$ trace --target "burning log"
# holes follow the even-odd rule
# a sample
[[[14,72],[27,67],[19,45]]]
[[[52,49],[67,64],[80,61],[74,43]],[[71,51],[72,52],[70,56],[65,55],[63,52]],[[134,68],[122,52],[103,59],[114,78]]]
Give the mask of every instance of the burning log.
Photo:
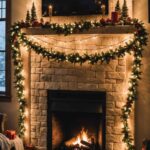
[[[92,144],[86,141],[82,140],[81,139],[81,144],[83,144],[85,146],[90,148],[92,145]]]
[[[95,141],[95,140],[91,135],[91,138],[88,134],[88,131],[83,128],[82,129],[79,134],[75,137],[74,137],[71,139],[65,142],[66,149],[61,149],[64,150],[99,150],[95,147],[97,147]]]
[[[81,140],[81,144],[85,146],[87,147],[85,148],[88,148],[90,150],[96,150],[96,146],[94,140],[94,138],[91,138],[91,143],[87,142],[88,141]]]

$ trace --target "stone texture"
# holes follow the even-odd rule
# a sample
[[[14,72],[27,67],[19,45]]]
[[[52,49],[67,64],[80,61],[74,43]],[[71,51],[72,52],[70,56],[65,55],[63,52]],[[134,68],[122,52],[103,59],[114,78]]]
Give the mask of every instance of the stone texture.
[[[124,84],[126,81],[126,59],[117,59],[112,61],[108,64],[103,64],[91,65],[87,63],[82,65],[78,64],[64,63],[59,63],[51,61],[47,61],[47,60],[37,56],[36,54],[32,54],[32,64],[35,64],[31,68],[31,128],[31,140],[36,146],[40,148],[40,150],[44,149],[46,150],[47,121],[47,89],[77,90],[100,91],[106,91],[107,96],[106,97],[107,101],[106,102],[106,147],[107,150],[121,150],[117,148],[122,146],[122,138],[120,120],[121,110],[122,104],[123,106],[125,102],[124,93]],[[114,40],[115,42],[115,37],[107,37],[109,41]]]
[[[123,66],[117,66],[116,69],[117,72],[125,72],[126,70],[127,69]]]
[[[124,73],[112,72],[106,72],[106,79],[124,79],[125,78],[125,74]]]
[[[119,58],[118,63],[120,66],[125,66],[126,65],[126,61],[124,59],[120,59]]]
[[[44,70],[39,70],[36,68],[31,67],[31,74],[37,74],[44,75],[42,74],[53,75],[55,74],[55,68],[58,69],[64,68],[69,69],[79,69],[83,70],[87,69],[95,71],[105,71],[107,65],[100,64],[92,66],[93,65],[74,66],[74,64],[68,63],[64,63],[50,62],[50,67],[42,68]],[[143,122],[149,120],[149,115],[143,117],[143,114],[148,114],[149,110],[149,107],[144,107],[145,105],[149,106],[149,99],[150,95],[145,92],[145,84],[147,89],[149,89],[149,76],[149,67],[142,69],[147,78],[142,84],[140,91],[142,92],[141,96],[142,102],[139,101],[139,112],[137,116],[140,116],[138,121],[141,122],[141,118]],[[132,16],[133,9],[135,17],[145,21],[147,24],[148,16],[147,9],[143,9],[147,4],[148,0],[134,0],[134,10],[132,7],[133,0],[127,0],[127,4],[129,9],[129,16],[133,17]],[[12,23],[23,19],[25,15],[26,10],[31,6],[33,1],[29,0],[25,1],[17,0],[12,1]],[[40,78],[41,82],[46,82],[44,89],[41,93],[37,90],[35,96],[35,90],[32,94],[31,99],[31,103],[41,103],[45,104],[48,102],[44,99],[47,96],[46,91],[48,89],[60,89],[59,82],[55,81],[51,82],[51,80],[47,81]],[[31,112],[31,124],[32,121],[37,123],[34,126],[34,132],[36,137],[31,138],[31,143],[37,146],[41,150],[46,150],[46,146],[45,139],[40,133],[38,129],[42,124],[44,122],[39,122],[36,117],[33,117]],[[63,23],[67,23],[72,21],[89,20],[98,20],[102,17],[100,15],[86,16],[57,17],[53,16],[52,19],[53,22]],[[104,89],[107,93],[107,101],[111,102],[111,101],[115,102],[118,100],[123,101],[122,97],[122,93],[112,91],[108,92],[107,89]],[[136,144],[137,148],[136,149],[140,148],[141,140],[145,135],[149,129],[149,124],[145,125],[144,130],[143,129],[143,125],[141,124],[142,127],[137,131],[139,132],[137,135],[139,139]],[[122,142],[113,142],[107,141],[106,150],[125,150],[122,147]],[[118,85],[126,80],[116,79],[104,79],[103,83],[99,80],[98,84],[115,84],[116,81]],[[31,53],[31,62],[41,63],[43,61],[47,61],[40,56],[34,53]],[[65,86],[69,89],[78,90],[77,82],[72,82],[66,83],[64,82]],[[41,18],[41,0],[37,1],[34,1],[35,3],[38,18]],[[111,120],[115,120],[115,126],[120,123],[120,116],[115,116],[111,115],[106,117],[106,119]],[[109,15],[105,17],[110,17],[115,5],[117,0],[109,1]],[[99,39],[98,44],[108,46],[105,44],[110,44],[109,36],[113,35],[109,35],[105,38],[105,42]],[[145,64],[150,64],[149,61],[150,52],[149,54],[149,47],[144,54],[144,58],[146,58]],[[116,66],[107,67],[107,72],[112,72],[116,71]],[[118,64],[125,67],[126,63],[124,60],[118,60]],[[36,89],[35,82],[31,80],[31,91]],[[115,35],[115,37],[124,37],[124,35]],[[77,76],[79,79],[82,75],[84,78],[84,73]],[[112,96],[108,96],[110,92],[115,94]],[[122,7],[123,0],[119,2]],[[39,96],[41,97],[45,97],[40,101]],[[112,106],[113,108],[118,106],[118,104]],[[49,21],[49,18],[44,18],[45,20]],[[114,39],[110,41],[112,45],[112,42],[116,40]],[[103,90],[98,87],[98,91]],[[72,74],[68,72],[68,75],[72,75]],[[123,38],[118,40],[123,41]],[[76,76],[78,74],[72,73]],[[104,35],[102,35],[101,38],[102,39]],[[106,103],[109,105],[112,103]],[[108,137],[111,134],[107,134]],[[146,100],[143,100],[143,96],[144,98]],[[87,90],[91,90],[90,88]],[[84,44],[81,45],[84,46]],[[117,98],[114,97],[117,96]],[[148,27],[150,30],[149,26]]]
[[[113,150],[113,143],[108,143],[106,146],[106,150]]]

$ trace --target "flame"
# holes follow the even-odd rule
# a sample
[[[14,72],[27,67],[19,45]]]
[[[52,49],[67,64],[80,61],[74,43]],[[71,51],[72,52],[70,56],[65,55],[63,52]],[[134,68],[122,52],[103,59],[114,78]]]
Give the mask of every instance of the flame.
[[[91,143],[91,141],[89,137],[88,136],[88,131],[83,128],[82,129],[78,135],[76,136],[78,137],[73,138],[65,143],[67,146],[74,145],[79,145],[80,147],[83,146],[85,145],[82,145],[81,141],[85,141],[86,142]]]

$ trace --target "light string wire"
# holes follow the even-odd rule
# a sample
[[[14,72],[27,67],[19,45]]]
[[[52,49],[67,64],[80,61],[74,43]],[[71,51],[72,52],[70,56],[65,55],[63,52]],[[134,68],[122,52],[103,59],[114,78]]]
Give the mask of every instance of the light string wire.
[[[35,41],[36,44],[36,41],[45,43],[46,44],[51,46],[52,45],[51,49],[54,48],[58,48],[72,50],[83,50],[83,49],[83,48],[72,48],[56,45],[53,44],[57,44],[53,42],[51,43],[40,38],[36,37],[31,36],[33,37],[29,38],[30,39]],[[121,44],[125,44],[124,43],[129,41],[130,39],[131,41],[131,37],[129,37],[117,43],[110,45],[103,46],[99,45],[96,45],[97,48],[87,48],[89,49],[85,48],[84,47],[84,50],[91,50],[91,49],[94,50],[102,50],[107,49],[111,47],[115,47],[119,45],[120,47]],[[81,45],[81,43],[84,44],[81,42],[85,41],[85,40],[81,40],[79,44],[77,45]],[[95,44],[88,44],[88,46],[95,46]],[[66,45],[67,42],[62,42]],[[58,39],[57,42],[60,42]],[[72,42],[74,42],[73,39]],[[95,37],[97,37],[96,35]],[[90,37],[89,39],[91,39]],[[87,38],[86,40],[87,41]]]
[[[57,42],[71,43],[74,42],[81,42],[91,39],[99,37],[99,35],[94,35],[96,36],[90,36],[83,39],[77,40],[66,40],[68,41],[64,40],[59,40],[53,37],[48,37],[48,38]],[[46,37],[46,36],[45,35],[45,37]],[[41,39],[40,38],[40,40],[41,40]]]
[[[74,43],[72,42],[76,43],[80,42],[81,43],[90,39],[94,39],[94,40],[98,38],[102,38],[101,37],[100,35],[96,35],[94,36],[90,36],[86,38],[84,38],[77,40],[69,40],[71,41],[67,40],[59,40],[50,36],[47,38],[58,42],[67,43]],[[33,36],[31,36],[31,38],[34,37],[32,38],[38,39],[44,42],[48,43],[48,42],[40,38]],[[44,36],[45,38],[47,37],[45,36]]]
[[[14,66],[15,83],[19,106],[19,114],[18,127],[19,125],[18,133],[20,137],[24,137],[25,128],[24,123],[26,118],[24,113],[26,105],[26,100],[24,96],[24,84],[23,86],[24,77],[22,74],[23,66],[23,62],[21,56],[20,48],[20,44],[22,44],[30,50],[32,50],[39,54],[48,59],[52,59],[59,62],[65,62],[63,61],[74,63],[78,63],[82,64],[88,61],[91,64],[95,64],[99,62],[105,62],[109,63],[110,60],[115,59],[119,57],[124,57],[128,53],[134,56],[132,67],[131,77],[129,79],[129,85],[127,97],[125,105],[122,108],[122,115],[121,115],[123,126],[122,130],[123,136],[123,141],[126,145],[128,150],[135,150],[133,139],[129,125],[129,119],[132,109],[134,103],[137,98],[137,94],[138,80],[140,80],[141,72],[143,46],[147,45],[148,35],[143,23],[137,19],[133,19],[129,22],[124,20],[124,24],[133,25],[136,30],[134,34],[134,38],[123,46],[120,46],[114,50],[109,50],[106,52],[91,54],[86,53],[82,55],[78,53],[73,53],[67,54],[57,51],[51,50],[53,49],[48,50],[37,43],[35,43],[26,37],[24,33],[21,32],[21,28],[28,27],[25,23],[23,26],[21,22],[14,24],[11,29],[11,46],[13,54]],[[47,27],[49,28],[57,33],[64,33],[65,35],[72,34],[77,28],[82,32],[84,29],[87,30],[94,27],[92,26],[100,27],[108,24],[104,24],[97,22],[92,23],[86,21],[81,23],[76,23],[76,26],[72,26],[69,24],[62,28],[57,24],[51,24]]]

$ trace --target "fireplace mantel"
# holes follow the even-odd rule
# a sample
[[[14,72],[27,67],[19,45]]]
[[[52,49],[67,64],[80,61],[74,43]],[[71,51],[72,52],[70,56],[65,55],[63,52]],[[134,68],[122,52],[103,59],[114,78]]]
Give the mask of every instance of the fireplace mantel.
[[[78,31],[72,34],[132,34],[136,31],[135,30],[134,26],[130,25],[117,25],[115,26],[109,26],[99,27],[83,31],[82,32]],[[51,30],[47,28],[36,27],[32,28],[32,27],[30,28],[23,28],[22,31],[23,32],[27,34],[28,35],[52,35],[56,34],[56,32]]]

